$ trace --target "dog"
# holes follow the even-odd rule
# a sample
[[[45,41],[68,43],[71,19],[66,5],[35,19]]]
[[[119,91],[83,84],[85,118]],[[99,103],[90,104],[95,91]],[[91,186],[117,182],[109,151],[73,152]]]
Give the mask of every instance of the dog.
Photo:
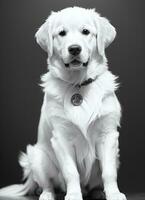
[[[107,19],[101,16],[93,9],[87,9],[79,7],[70,7],[57,12],[52,12],[45,22],[38,30],[35,36],[37,42],[43,50],[47,52],[48,56],[47,62],[48,64],[48,72],[42,76],[42,85],[44,93],[44,97],[38,130],[38,136],[36,145],[28,145],[25,153],[20,153],[19,162],[23,169],[23,174],[24,183],[5,187],[0,190],[0,196],[21,196],[31,194],[38,186],[43,190],[38,200],[55,200],[54,188],[59,188],[66,193],[65,200],[82,200],[85,193],[95,188],[103,188],[107,200],[126,200],[126,196],[120,192],[117,183],[117,174],[119,155],[119,146],[118,141],[119,133],[117,129],[120,124],[121,112],[121,106],[115,94],[118,84],[116,80],[117,77],[110,72],[108,68],[105,50],[113,41],[116,35],[116,30]]]

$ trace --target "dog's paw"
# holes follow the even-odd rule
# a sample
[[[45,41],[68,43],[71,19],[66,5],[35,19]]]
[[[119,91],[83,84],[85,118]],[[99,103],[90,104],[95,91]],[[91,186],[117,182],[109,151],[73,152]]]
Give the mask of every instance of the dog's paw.
[[[106,195],[106,199],[109,200],[127,200],[126,196],[122,193],[118,192],[117,193],[113,193],[108,195]]]
[[[55,198],[54,199],[54,194],[51,192],[43,191],[40,196],[39,199],[40,200],[54,200]]]
[[[83,200],[82,195],[81,193],[68,193],[70,194],[66,194],[65,199],[66,200]]]

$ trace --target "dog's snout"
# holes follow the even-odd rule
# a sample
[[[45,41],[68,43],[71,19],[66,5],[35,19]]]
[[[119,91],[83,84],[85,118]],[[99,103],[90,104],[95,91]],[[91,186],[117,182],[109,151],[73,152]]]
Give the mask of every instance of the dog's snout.
[[[81,46],[77,45],[73,45],[69,46],[68,50],[71,55],[75,56],[79,55],[82,49],[81,50]]]

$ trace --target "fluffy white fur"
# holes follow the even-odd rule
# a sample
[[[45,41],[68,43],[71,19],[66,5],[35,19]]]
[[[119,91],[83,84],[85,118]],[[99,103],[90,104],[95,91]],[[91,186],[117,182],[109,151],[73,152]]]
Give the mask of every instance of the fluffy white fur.
[[[40,200],[53,200],[55,197],[53,190],[54,187],[59,187],[66,192],[65,200],[82,200],[82,192],[87,184],[89,190],[96,186],[103,184],[107,200],[126,200],[125,194],[120,193],[117,184],[118,151],[118,138],[119,134],[116,128],[119,126],[121,113],[120,105],[114,91],[117,89],[116,78],[108,69],[105,53],[105,49],[114,39],[116,35],[115,29],[106,18],[101,17],[94,9],[87,9],[76,7],[64,9],[58,12],[52,12],[44,24],[39,29],[36,34],[37,43],[48,53],[48,66],[49,70],[42,78],[42,85],[44,92],[44,99],[41,111],[40,121],[38,131],[38,138],[37,142],[34,146],[28,145],[26,153],[22,153],[19,160],[24,172],[25,183],[20,185],[9,186],[0,190],[0,196],[21,196],[30,193],[34,190],[37,184],[41,187],[43,191],[40,196]],[[80,91],[83,97],[83,103],[79,106],[72,105],[70,100],[73,94],[77,92],[76,85],[81,83],[89,78],[95,78],[95,81],[85,86],[82,86]],[[76,44],[82,47],[78,58],[80,62],[78,66],[71,64],[72,58],[68,50],[69,46]],[[82,29],[87,29],[90,33],[86,35],[82,33]],[[66,31],[64,36],[59,35],[61,31]],[[87,67],[82,66],[88,61]],[[69,63],[69,68],[64,65]],[[92,176],[92,169],[95,169]]]

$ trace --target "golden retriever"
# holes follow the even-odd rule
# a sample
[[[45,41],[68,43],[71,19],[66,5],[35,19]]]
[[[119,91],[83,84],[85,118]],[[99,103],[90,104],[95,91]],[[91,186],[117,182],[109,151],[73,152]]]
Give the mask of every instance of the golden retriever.
[[[42,190],[39,200],[54,200],[55,196],[54,192],[54,188],[58,187],[66,193],[65,200],[82,200],[82,195],[96,187],[103,187],[107,200],[126,200],[125,195],[119,191],[117,183],[118,153],[119,152],[118,141],[119,134],[116,128],[120,125],[121,110],[119,102],[115,94],[117,88],[116,77],[108,70],[107,61],[105,54],[105,49],[114,39],[116,35],[115,29],[107,19],[101,16],[93,9],[88,9],[77,7],[70,7],[57,12],[53,12],[39,29],[36,34],[36,41],[48,54],[48,71],[42,78],[42,85],[44,93],[44,97],[38,130],[38,139],[35,145],[28,145],[26,153],[22,153],[19,160],[20,164],[23,168],[25,181],[24,184],[9,186],[0,190],[0,196],[21,196],[30,193],[35,189],[37,184]]]

